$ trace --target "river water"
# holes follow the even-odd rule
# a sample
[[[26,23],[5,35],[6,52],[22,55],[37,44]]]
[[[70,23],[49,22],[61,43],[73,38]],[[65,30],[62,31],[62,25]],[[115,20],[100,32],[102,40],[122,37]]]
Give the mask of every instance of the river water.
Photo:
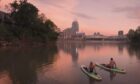
[[[55,45],[51,46],[29,47],[8,47],[0,48],[0,84],[140,84],[140,48],[137,46],[132,46],[127,44],[115,43],[92,43],[72,42],[60,42]],[[80,66],[81,65],[89,65],[89,61],[100,63],[108,63],[111,57],[113,57],[116,62],[118,66],[126,70],[127,74],[112,73],[96,67],[97,72],[101,75],[102,79],[102,81],[97,81],[91,78],[90,78],[81,71]]]

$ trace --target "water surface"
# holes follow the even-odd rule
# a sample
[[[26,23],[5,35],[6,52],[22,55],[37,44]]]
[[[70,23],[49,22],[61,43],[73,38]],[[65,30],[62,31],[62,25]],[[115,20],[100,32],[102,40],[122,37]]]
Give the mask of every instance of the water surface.
[[[140,75],[140,48],[135,46],[131,46],[127,44],[103,43],[93,43],[73,42],[61,42],[56,45],[47,47],[48,46],[32,47],[14,47],[0,48],[0,84],[140,84],[140,79],[139,81]],[[101,81],[95,81],[94,79],[90,78],[83,73],[80,68],[80,65],[85,64],[83,65],[88,65],[90,61],[101,63],[108,63],[111,57],[113,57],[116,62],[118,66],[126,70],[128,72],[125,74],[120,74],[108,72],[102,69],[98,68],[96,68],[98,73],[102,76],[103,80]]]

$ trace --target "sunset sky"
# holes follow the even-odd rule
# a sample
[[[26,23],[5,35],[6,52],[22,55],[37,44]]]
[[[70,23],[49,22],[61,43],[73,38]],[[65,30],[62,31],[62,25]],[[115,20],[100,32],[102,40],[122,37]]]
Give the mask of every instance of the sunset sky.
[[[80,32],[85,32],[87,35],[92,34],[95,32],[100,32],[101,34],[108,35],[113,35],[117,34],[118,30],[124,30],[125,33],[127,33],[130,28],[136,29],[135,28],[140,25],[140,0],[29,0],[29,2],[30,2],[39,8],[40,12],[45,14],[47,18],[49,18],[53,21],[54,21],[57,26],[62,30],[63,30],[70,27],[73,20],[77,20],[79,22],[80,28]],[[5,10],[5,7],[3,7],[14,0],[0,0],[0,10]]]

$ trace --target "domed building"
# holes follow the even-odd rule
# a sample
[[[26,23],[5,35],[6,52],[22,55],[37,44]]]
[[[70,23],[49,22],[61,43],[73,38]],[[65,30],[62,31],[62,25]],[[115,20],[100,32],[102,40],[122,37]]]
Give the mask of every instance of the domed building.
[[[79,26],[78,21],[74,21],[73,20],[71,29],[74,33],[79,32]]]
[[[75,36],[76,36],[79,31],[79,25],[78,21],[74,21],[73,20],[72,25],[71,27],[64,30],[62,30],[64,31],[60,34],[59,39],[69,40],[73,40]]]

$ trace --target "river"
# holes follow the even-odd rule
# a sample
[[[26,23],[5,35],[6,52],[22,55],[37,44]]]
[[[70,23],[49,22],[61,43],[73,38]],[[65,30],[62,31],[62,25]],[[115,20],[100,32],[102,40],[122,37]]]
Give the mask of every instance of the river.
[[[140,79],[139,81],[140,75],[140,48],[137,46],[132,46],[127,44],[115,43],[94,43],[72,42],[60,42],[55,45],[51,46],[23,47],[8,47],[0,48],[0,84],[140,84]],[[102,79],[102,81],[97,81],[91,78],[90,78],[81,71],[80,66],[81,65],[83,64],[88,66],[90,61],[94,62],[103,63],[109,63],[109,61],[112,56],[116,62],[118,66],[126,70],[127,74],[112,73],[96,67],[97,72],[101,75]]]

